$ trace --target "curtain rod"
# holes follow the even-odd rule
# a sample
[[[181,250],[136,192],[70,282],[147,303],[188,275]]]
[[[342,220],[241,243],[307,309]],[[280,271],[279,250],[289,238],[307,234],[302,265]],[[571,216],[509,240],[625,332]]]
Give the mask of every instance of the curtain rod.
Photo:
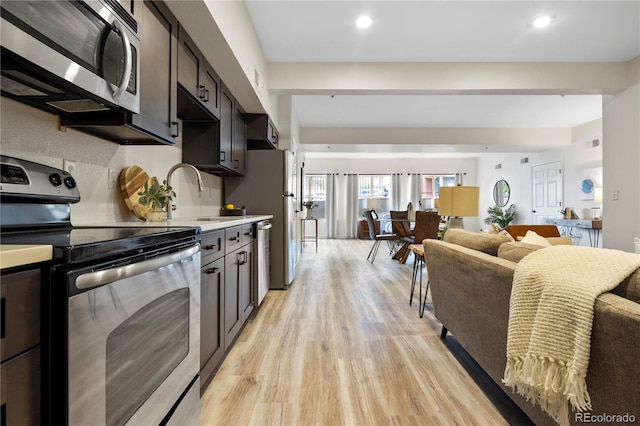
[[[468,174],[466,172],[436,173],[427,173],[421,172],[419,173],[342,173],[342,175],[345,176],[349,175],[368,176],[402,175],[406,175],[417,174],[427,176],[454,176],[461,173],[464,177]],[[341,173],[305,173],[305,177],[308,176],[317,176],[336,175],[340,175]]]

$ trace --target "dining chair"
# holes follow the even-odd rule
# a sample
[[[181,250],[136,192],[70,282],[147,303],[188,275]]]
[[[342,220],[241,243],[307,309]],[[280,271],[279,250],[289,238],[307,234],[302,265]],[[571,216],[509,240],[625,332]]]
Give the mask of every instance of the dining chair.
[[[420,305],[422,297],[422,267],[425,263],[423,241],[426,239],[438,239],[438,233],[441,216],[436,212],[416,211],[414,234],[415,243],[409,246],[414,255],[414,266],[410,298],[410,305],[412,305],[415,289],[415,285],[419,275],[419,295],[418,300]],[[424,306],[419,307],[420,317],[422,317],[424,312]],[[427,280],[427,293],[429,284]],[[425,300],[426,303],[426,295]]]
[[[366,210],[365,215],[368,225],[370,238],[374,241],[373,245],[368,255],[367,260],[373,264],[379,248],[381,241],[387,241],[389,245],[390,249],[390,255],[393,251],[393,248],[401,238],[396,233],[384,233],[378,234],[375,232],[375,228],[374,215],[377,219],[377,213],[373,210]]]
[[[405,263],[410,252],[409,245],[415,243],[416,241],[410,226],[410,222],[408,216],[408,211],[390,211],[390,216],[393,226],[394,233],[398,234],[403,244],[398,250],[394,256],[394,259],[399,261],[402,265]]]

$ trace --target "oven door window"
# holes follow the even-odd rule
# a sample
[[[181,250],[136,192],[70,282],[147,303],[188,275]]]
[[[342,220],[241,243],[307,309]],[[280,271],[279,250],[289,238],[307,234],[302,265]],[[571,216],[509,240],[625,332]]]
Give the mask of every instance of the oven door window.
[[[109,334],[106,344],[106,425],[123,425],[182,361],[187,356],[189,349],[189,288],[183,288],[172,292],[152,302],[133,314]]]

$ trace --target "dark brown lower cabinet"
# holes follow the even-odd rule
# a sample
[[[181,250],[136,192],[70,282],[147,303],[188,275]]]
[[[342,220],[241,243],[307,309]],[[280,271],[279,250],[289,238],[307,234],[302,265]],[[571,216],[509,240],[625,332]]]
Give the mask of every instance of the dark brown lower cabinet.
[[[40,348],[36,347],[0,365],[0,425],[41,425],[40,391],[41,387]]]
[[[0,425],[41,425],[41,366],[40,343],[40,294],[41,276],[40,269],[32,269],[3,275],[0,282],[0,300],[1,304],[0,345],[1,360],[0,367]]]
[[[201,395],[208,385],[215,371],[223,359],[225,351],[223,333],[222,302],[224,298],[225,257],[222,257],[201,267],[201,292],[200,359]]]
[[[242,328],[255,306],[255,298],[253,286],[254,278],[253,239],[251,223],[202,234],[201,247],[201,293],[200,360],[201,394],[204,392],[227,353],[234,343]]]

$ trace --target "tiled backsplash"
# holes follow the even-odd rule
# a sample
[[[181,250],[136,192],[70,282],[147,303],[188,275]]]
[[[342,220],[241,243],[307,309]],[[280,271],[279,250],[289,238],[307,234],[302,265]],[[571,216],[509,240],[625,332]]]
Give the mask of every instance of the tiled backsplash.
[[[123,200],[118,186],[109,189],[108,175],[110,169],[120,170],[126,166],[139,165],[151,176],[155,176],[161,181],[166,178],[167,171],[175,164],[181,162],[181,150],[179,142],[176,146],[126,146],[107,141],[70,129],[65,132],[58,130],[58,117],[3,97],[1,103],[0,153],[60,168],[63,168],[63,159],[76,161],[76,171],[72,174],[77,181],[82,200],[72,206],[72,220],[74,224],[96,223],[138,220],[130,213]],[[222,202],[222,178],[202,172],[206,191],[199,193],[194,175],[190,171],[183,169],[175,172],[172,178],[172,184],[177,194],[176,203],[179,209],[174,212],[174,217],[210,216],[218,215]]]

